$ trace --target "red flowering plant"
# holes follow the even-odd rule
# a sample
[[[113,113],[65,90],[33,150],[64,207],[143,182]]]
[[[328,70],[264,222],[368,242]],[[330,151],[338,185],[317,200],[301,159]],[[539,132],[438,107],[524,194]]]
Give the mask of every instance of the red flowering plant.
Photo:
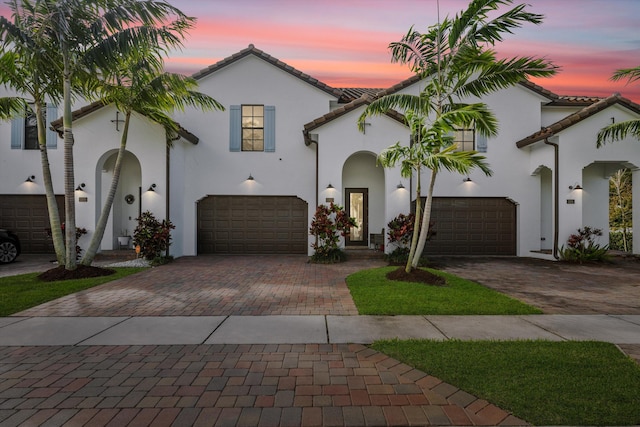
[[[151,264],[162,264],[168,261],[167,256],[163,257],[171,243],[171,230],[176,228],[169,220],[158,221],[150,211],[144,211],[138,219],[137,217],[138,224],[134,232],[133,238],[134,242],[134,247],[139,245],[141,255],[146,259],[153,262]]]
[[[409,246],[412,240],[415,222],[415,215],[411,213],[407,215],[401,213],[387,224],[387,239],[390,244],[395,244],[396,248],[391,253],[387,254],[387,259],[391,264],[398,265],[405,264],[410,250]],[[434,227],[434,221],[430,221],[427,241],[435,234]]]
[[[607,260],[609,247],[606,245],[602,246],[596,243],[596,239],[603,234],[601,229],[586,226],[577,230],[578,234],[571,234],[567,242],[567,248],[563,245],[560,249],[559,253],[562,260],[566,261],[582,263],[592,261],[603,261]]]
[[[315,251],[314,255],[310,258],[315,262],[331,263],[344,261],[346,258],[343,251],[339,247],[340,237],[346,237],[350,232],[350,228],[357,226],[355,218],[350,217],[341,206],[331,203],[329,206],[325,205],[319,205],[312,220],[310,230],[310,234],[316,237],[316,242],[311,245]]]

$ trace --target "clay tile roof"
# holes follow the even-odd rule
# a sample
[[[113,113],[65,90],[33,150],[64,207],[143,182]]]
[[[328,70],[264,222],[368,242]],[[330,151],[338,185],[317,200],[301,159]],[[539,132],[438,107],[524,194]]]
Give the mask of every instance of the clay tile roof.
[[[256,56],[298,78],[338,98],[343,94],[339,89],[333,88],[306,74],[270,55],[250,44],[248,47],[210,66],[199,71],[191,76],[195,79],[200,79],[213,73],[250,55]]]
[[[72,122],[86,116],[108,105],[101,101],[96,101],[72,112]],[[198,144],[199,138],[195,135],[184,128],[178,123],[178,135],[194,145]],[[63,121],[61,117],[56,120],[51,122],[51,129],[57,132],[62,138],[63,126]]]
[[[600,97],[586,96],[560,96],[545,106],[588,106],[601,100],[605,98]]]
[[[518,83],[522,86],[538,94],[551,100],[552,102],[560,98],[558,95],[528,80],[523,80]]]
[[[340,107],[304,125],[303,133],[305,144],[308,145],[312,142],[309,133],[313,130],[320,127],[325,124],[340,117],[361,106],[366,104],[370,104],[375,98],[366,93],[365,94],[351,102]],[[394,110],[391,110],[385,114],[391,118],[405,125],[405,120],[403,115]]]
[[[353,101],[365,95],[375,96],[379,92],[383,91],[383,88],[339,88],[342,94],[338,101],[340,103],[348,103]]]
[[[515,143],[518,148],[523,148],[537,142],[549,137],[568,128],[593,115],[615,104],[619,104],[640,115],[640,105],[633,102],[628,99],[623,97],[619,93],[616,93],[606,98],[601,99],[549,126]]]

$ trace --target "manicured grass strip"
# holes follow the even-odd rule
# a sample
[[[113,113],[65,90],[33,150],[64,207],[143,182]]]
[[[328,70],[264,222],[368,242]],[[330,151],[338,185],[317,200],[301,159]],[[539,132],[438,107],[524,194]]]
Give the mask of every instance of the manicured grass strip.
[[[420,283],[391,281],[386,278],[386,273],[399,267],[384,267],[357,272],[347,277],[347,284],[360,315],[488,315],[541,314],[541,310],[531,306],[474,282],[446,273],[436,270],[428,269],[432,273],[440,275],[447,279],[447,286],[431,286]]]
[[[86,289],[136,273],[146,269],[144,268],[112,268],[117,272],[112,275],[93,278],[48,282],[41,281],[36,277],[41,273],[31,273],[20,275],[0,278],[0,316],[7,316],[66,295]]]
[[[441,342],[421,340],[388,340],[374,343],[373,348],[511,412],[516,416],[536,425],[640,425],[640,366],[619,351],[613,344],[596,342],[511,341],[507,342],[485,341],[466,342],[456,341]]]

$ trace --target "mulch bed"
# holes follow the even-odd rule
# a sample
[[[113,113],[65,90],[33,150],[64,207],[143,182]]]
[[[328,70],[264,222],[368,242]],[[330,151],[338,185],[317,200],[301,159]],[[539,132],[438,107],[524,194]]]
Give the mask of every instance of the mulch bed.
[[[60,266],[46,271],[38,275],[38,279],[49,282],[65,280],[78,279],[97,277],[106,276],[114,274],[115,270],[91,266],[80,265],[79,264],[75,270],[66,270],[64,266]]]
[[[419,268],[415,268],[409,273],[406,272],[403,266],[386,274],[387,279],[391,280],[409,282],[414,282],[437,286],[446,286],[446,279],[430,272]]]

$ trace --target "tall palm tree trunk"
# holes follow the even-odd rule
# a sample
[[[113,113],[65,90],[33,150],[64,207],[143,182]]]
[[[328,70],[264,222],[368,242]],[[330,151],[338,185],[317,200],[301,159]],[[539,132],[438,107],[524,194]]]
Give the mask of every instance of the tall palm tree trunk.
[[[411,243],[410,250],[405,268],[405,273],[410,273],[412,268],[413,260],[415,255],[418,239],[418,232],[416,231],[420,229],[421,205],[421,188],[420,167],[417,168],[416,203],[416,209],[414,223],[414,230]]]
[[[41,103],[36,101],[35,106],[37,122],[38,139],[43,175],[43,180],[44,184],[52,238],[57,261],[59,265],[65,265],[65,253],[64,238],[62,233],[58,207],[54,191],[46,143],[46,126],[43,114],[43,107]]]
[[[415,268],[417,267],[421,256],[425,246],[430,226],[430,220],[434,188],[437,173],[436,169],[432,169],[431,174],[427,197],[423,214],[422,225],[415,255],[413,259],[412,267]]]
[[[121,141],[114,168],[110,189],[104,202],[98,222],[90,243],[82,260],[81,265],[91,265],[96,254],[100,243],[103,238],[107,223],[119,183],[121,168],[126,148],[131,113],[127,111]]]
[[[63,99],[64,105],[63,117],[64,147],[64,180],[65,202],[65,234],[66,252],[65,269],[74,271],[77,267],[76,252],[76,229],[75,206],[74,177],[74,167],[73,150],[74,140],[72,130],[71,91],[71,76],[69,68],[69,54],[65,42],[61,40],[64,61]]]

